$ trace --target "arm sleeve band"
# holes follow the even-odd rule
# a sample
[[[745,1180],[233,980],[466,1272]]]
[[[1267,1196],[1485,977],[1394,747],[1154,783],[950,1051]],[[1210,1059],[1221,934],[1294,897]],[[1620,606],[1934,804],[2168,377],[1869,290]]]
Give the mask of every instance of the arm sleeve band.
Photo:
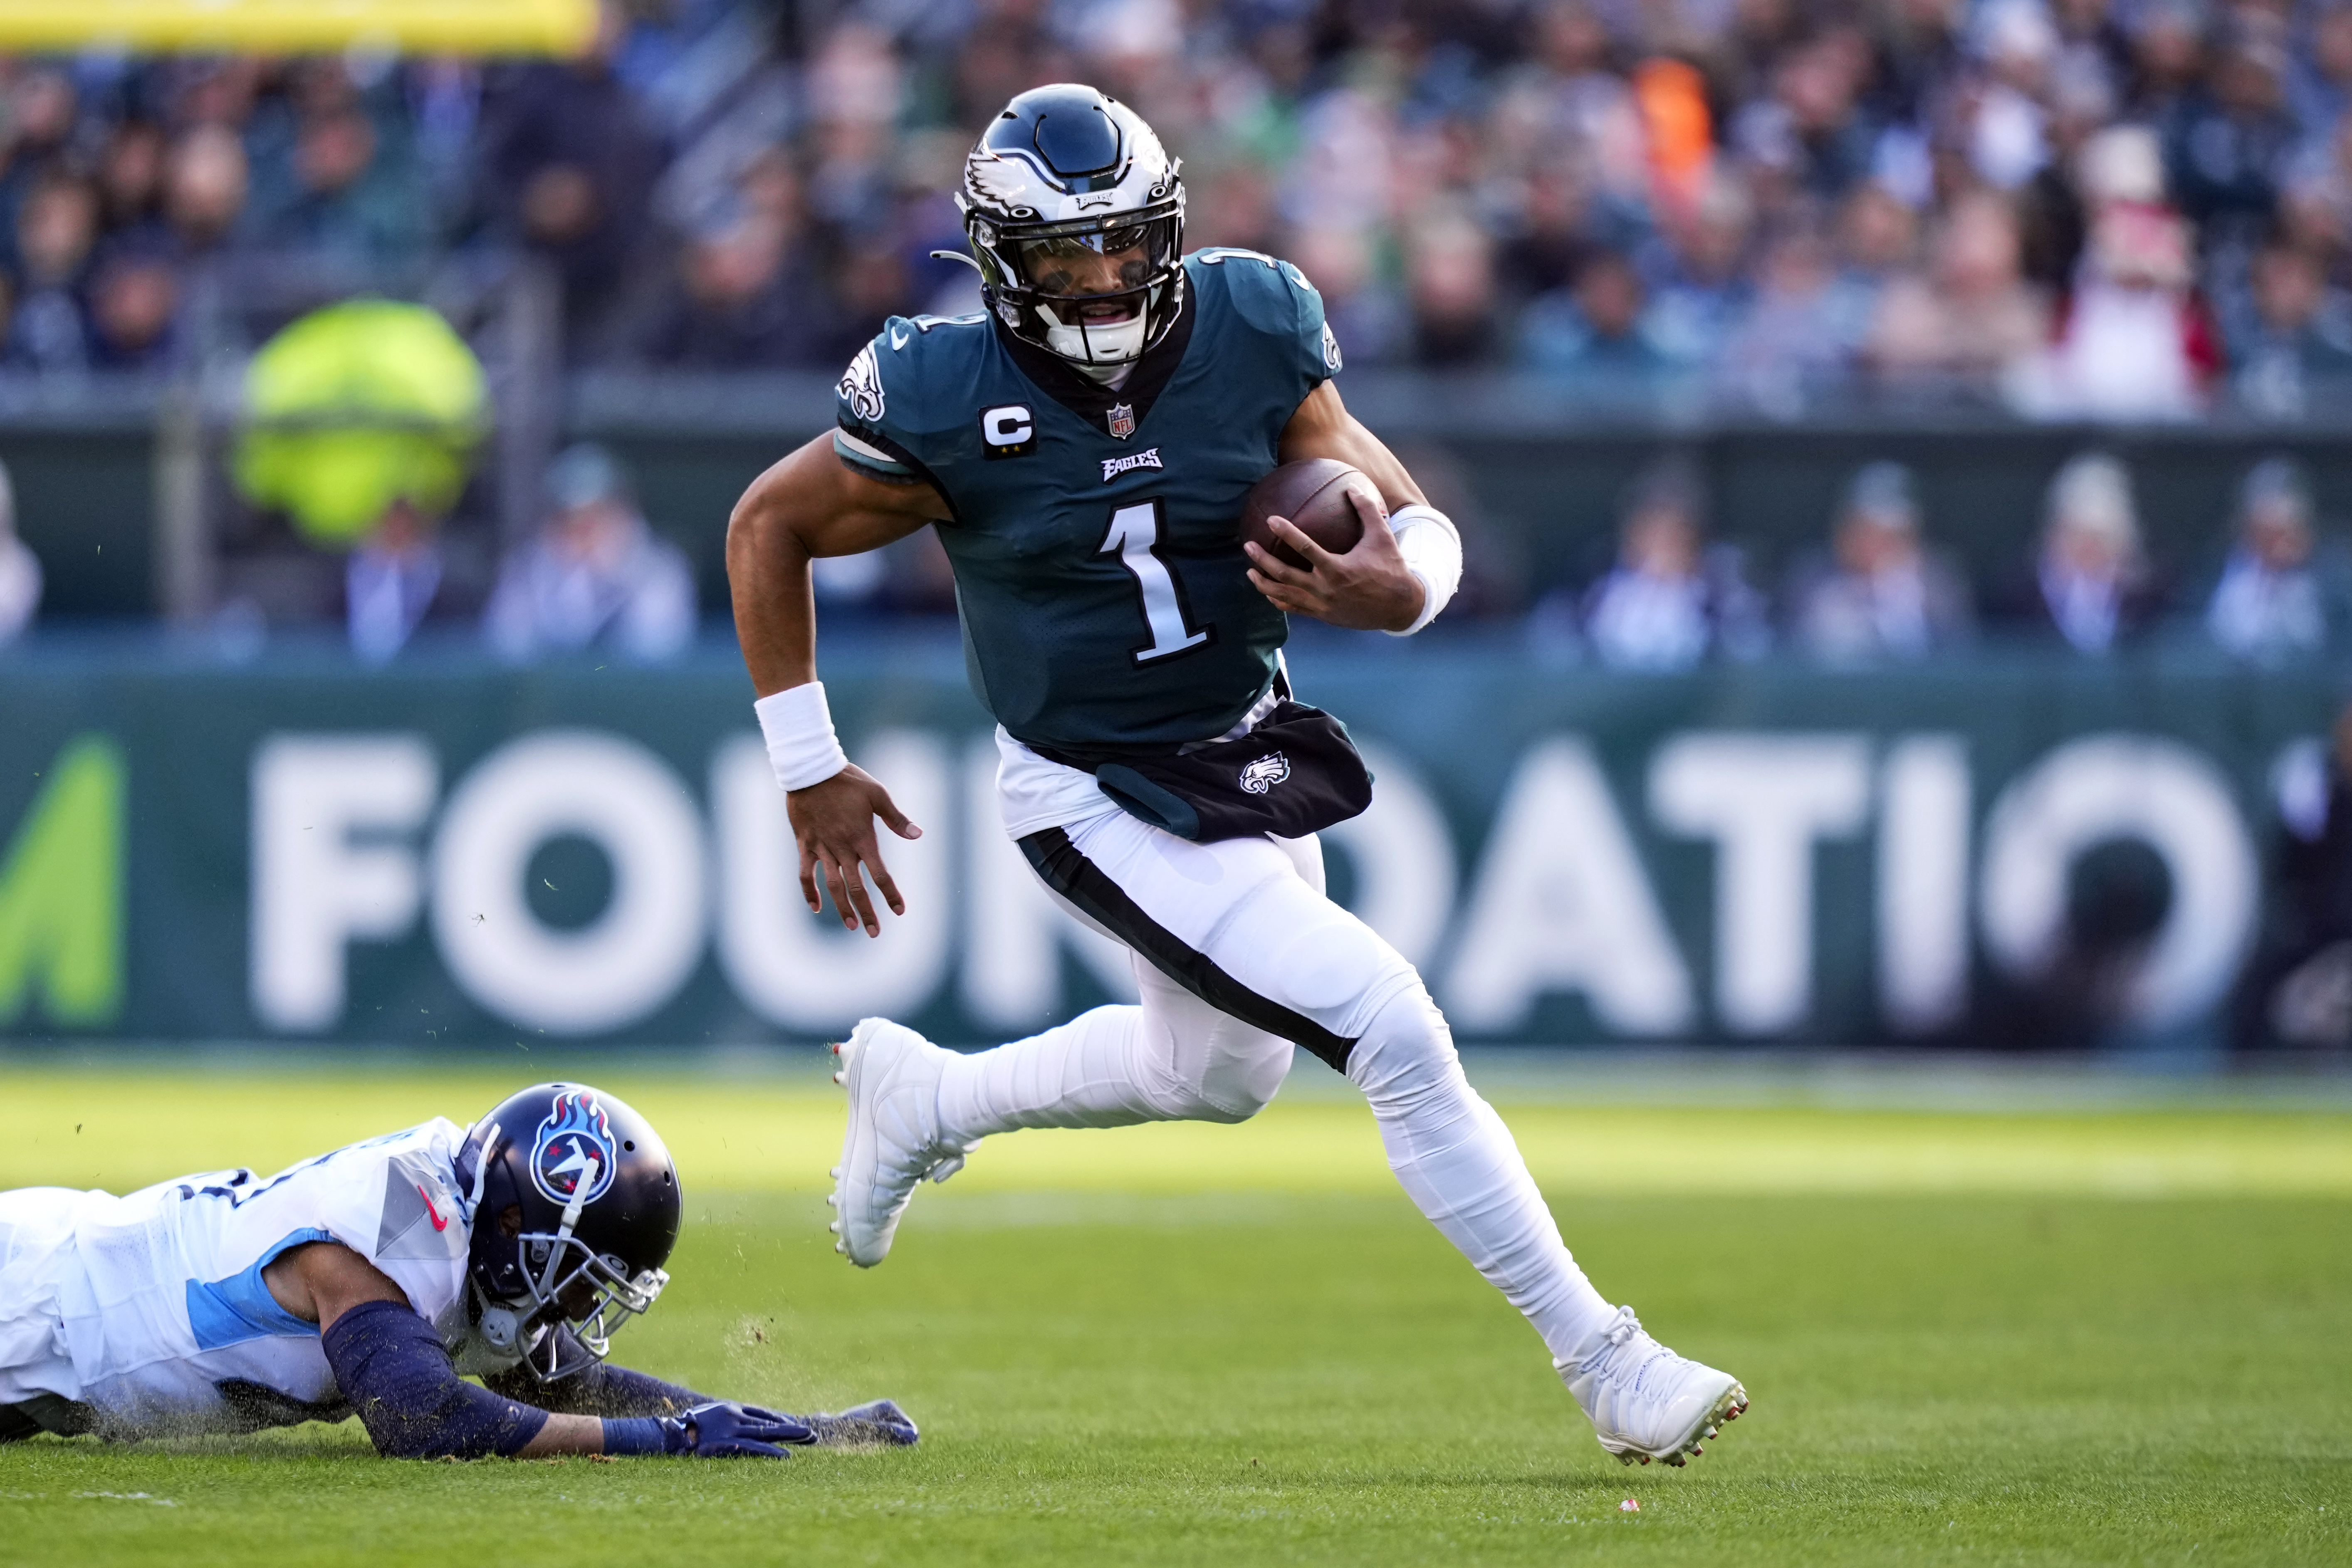
[[[642,1457],[664,1455],[669,1451],[662,1422],[651,1416],[604,1420],[604,1454],[615,1457]]]
[[[460,1379],[434,1327],[403,1302],[367,1302],[343,1314],[322,1335],[323,1347],[341,1390],[353,1405],[380,1453],[400,1458],[512,1457],[537,1436],[548,1419],[546,1411],[500,1395]]]
[[[713,1397],[626,1368],[600,1363],[553,1384],[543,1384],[521,1365],[484,1377],[484,1386],[507,1398],[527,1401],[556,1413],[590,1415],[606,1418],[608,1426],[618,1418],[668,1416],[714,1401]]]
[[[1399,509],[1389,520],[1406,567],[1424,588],[1424,605],[1412,624],[1391,636],[1410,636],[1423,628],[1441,612],[1458,589],[1465,562],[1458,531],[1449,518],[1428,505],[1414,503]]]
[[[822,682],[812,681],[759,699],[753,705],[780,787],[788,792],[814,785],[840,773],[849,763],[835,735]]]

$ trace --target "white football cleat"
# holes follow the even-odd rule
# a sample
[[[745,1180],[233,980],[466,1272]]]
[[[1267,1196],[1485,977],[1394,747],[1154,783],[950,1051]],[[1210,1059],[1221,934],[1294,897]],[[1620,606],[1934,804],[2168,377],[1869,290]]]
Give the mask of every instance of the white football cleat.
[[[1661,1459],[1678,1468],[1702,1450],[1700,1444],[1746,1410],[1748,1400],[1737,1378],[1673,1352],[1643,1331],[1631,1308],[1620,1308],[1616,1316],[1556,1366],[1572,1395],[1591,1419],[1601,1446],[1627,1464]]]
[[[833,1047],[842,1066],[834,1078],[848,1089],[848,1116],[840,1164],[832,1169],[836,1187],[828,1200],[839,1213],[829,1227],[839,1238],[835,1248],[860,1267],[872,1268],[887,1255],[898,1224],[918,1184],[926,1178],[941,1183],[962,1168],[970,1149],[938,1140],[937,1091],[948,1052],[911,1030],[883,1018],[867,1018],[856,1025],[848,1040]]]

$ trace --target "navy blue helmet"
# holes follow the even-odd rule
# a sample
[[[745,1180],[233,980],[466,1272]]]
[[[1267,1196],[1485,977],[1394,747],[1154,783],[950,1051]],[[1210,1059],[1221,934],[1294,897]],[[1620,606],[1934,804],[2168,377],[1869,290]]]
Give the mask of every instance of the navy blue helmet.
[[[611,1334],[632,1317],[648,1310],[669,1279],[665,1268],[683,1217],[680,1189],[667,1148],[644,1118],[609,1093],[583,1085],[549,1082],[512,1094],[471,1127],[456,1160],[457,1173],[473,1188],[468,1202],[470,1301],[482,1338],[500,1353],[519,1353],[543,1382],[570,1376],[604,1357]]]

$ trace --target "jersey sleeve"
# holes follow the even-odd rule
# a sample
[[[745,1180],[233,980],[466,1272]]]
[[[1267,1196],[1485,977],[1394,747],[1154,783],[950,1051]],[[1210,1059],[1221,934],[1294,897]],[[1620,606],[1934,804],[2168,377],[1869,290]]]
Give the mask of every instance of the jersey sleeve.
[[[1259,363],[1291,379],[1300,399],[1339,370],[1342,353],[1328,324],[1320,294],[1295,264],[1254,251],[1213,248],[1196,253],[1204,272],[1213,269],[1234,311],[1248,328]]]
[[[320,1171],[321,1228],[366,1259],[400,1287],[419,1316],[436,1322],[462,1297],[470,1239],[459,1193],[456,1192],[450,1157],[463,1138],[460,1129],[438,1118],[404,1134],[352,1149]]]
[[[927,479],[928,471],[910,415],[919,385],[908,353],[910,343],[921,335],[903,318],[891,318],[874,340],[857,352],[836,386],[836,428],[834,438],[835,455],[856,470],[887,483],[913,483]]]

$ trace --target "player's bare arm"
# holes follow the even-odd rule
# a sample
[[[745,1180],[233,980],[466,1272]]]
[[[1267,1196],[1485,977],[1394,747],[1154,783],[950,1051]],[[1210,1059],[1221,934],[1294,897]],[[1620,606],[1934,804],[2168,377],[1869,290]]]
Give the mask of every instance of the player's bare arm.
[[[814,438],[764,471],[740,498],[729,521],[727,560],[737,632],[757,694],[763,699],[816,681],[815,626],[810,564],[815,559],[857,553],[881,547],[950,515],[945,502],[927,482],[887,483],[853,470],[836,456],[829,435]],[[898,836],[912,840],[922,833],[897,806],[883,785],[852,764],[817,782],[787,793],[787,808],[799,852],[799,878],[803,899],[813,913],[820,909],[819,873],[845,927],[877,936],[880,927],[863,873],[867,872],[892,912],[904,915],[904,902],[879,852],[873,823],[877,816]]]
[[[1304,571],[1278,560],[1252,542],[1244,544],[1253,563],[1250,580],[1259,592],[1286,612],[1305,615],[1349,629],[1400,631],[1412,625],[1424,607],[1426,589],[1411,572],[1386,521],[1350,492],[1365,527],[1356,546],[1342,555],[1328,552],[1283,517],[1268,519],[1270,528],[1310,564]],[[1326,457],[1349,463],[1373,482],[1388,510],[1425,503],[1425,498],[1402,462],[1346,409],[1335,384],[1326,380],[1304,399],[1281,437],[1278,455],[1285,463]]]

